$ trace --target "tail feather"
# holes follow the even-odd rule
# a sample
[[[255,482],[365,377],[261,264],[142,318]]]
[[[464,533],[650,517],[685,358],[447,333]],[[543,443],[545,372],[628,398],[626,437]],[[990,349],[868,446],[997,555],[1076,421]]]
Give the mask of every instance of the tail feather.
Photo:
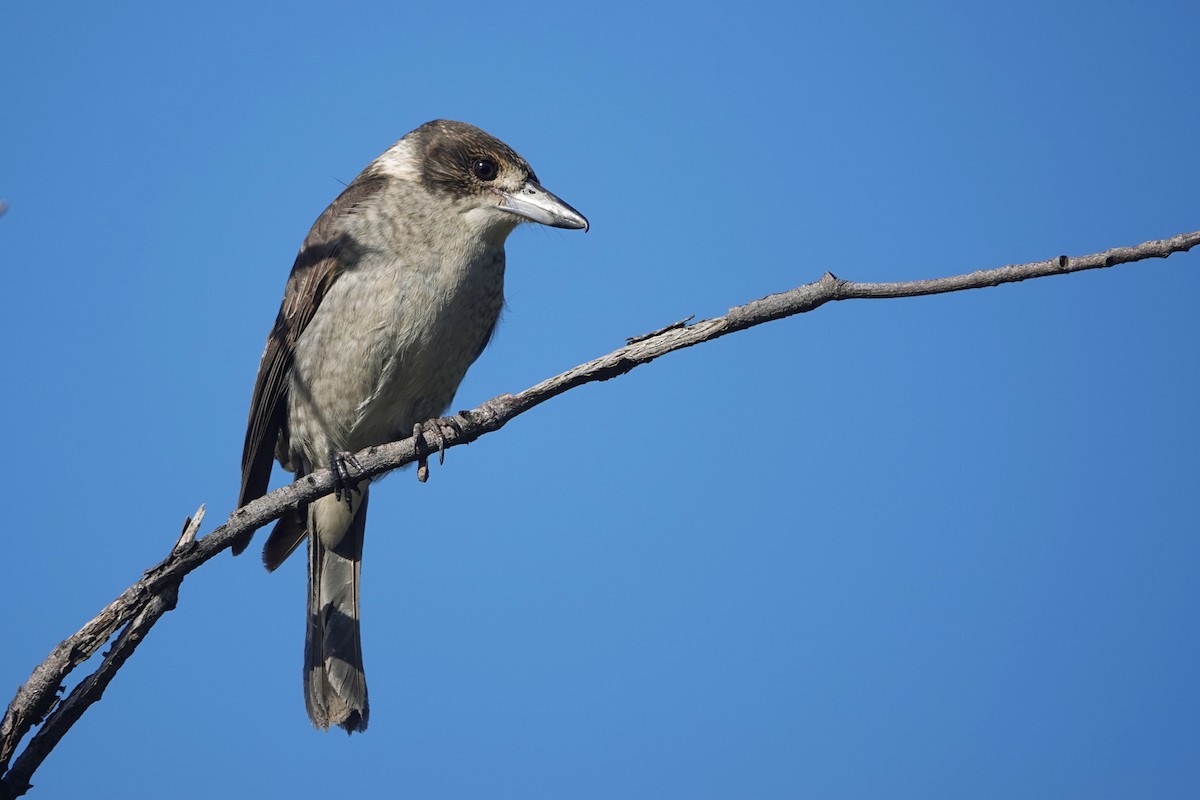
[[[361,645],[359,615],[360,572],[367,503],[367,488],[364,484],[351,507],[333,497],[324,497],[310,505],[308,516],[309,542],[309,595],[304,678],[306,705],[313,724],[321,729],[336,725],[351,733],[367,729],[369,711]]]

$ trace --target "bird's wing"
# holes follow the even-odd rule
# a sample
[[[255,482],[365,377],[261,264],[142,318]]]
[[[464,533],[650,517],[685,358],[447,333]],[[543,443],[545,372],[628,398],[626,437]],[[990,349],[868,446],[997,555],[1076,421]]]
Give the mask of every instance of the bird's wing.
[[[242,459],[242,480],[238,508],[266,493],[277,445],[281,436],[284,440],[279,452],[287,453],[287,387],[296,343],[313,317],[323,298],[338,276],[360,256],[359,247],[349,232],[348,220],[366,200],[383,190],[389,180],[386,176],[365,173],[354,180],[319,217],[303,243],[288,280],[282,304],[261,360],[252,397]]]

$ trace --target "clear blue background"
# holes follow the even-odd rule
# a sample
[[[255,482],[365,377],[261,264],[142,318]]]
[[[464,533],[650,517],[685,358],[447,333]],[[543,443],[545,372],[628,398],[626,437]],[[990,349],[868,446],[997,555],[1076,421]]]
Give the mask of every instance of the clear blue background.
[[[181,600],[35,777],[35,797],[774,798],[1193,797],[1200,780],[1200,324],[1200,252],[1109,270],[935,298],[843,303],[671,356],[617,380],[573,391],[436,465],[427,486],[405,471],[382,482],[371,508],[363,602],[373,718],[363,737],[312,731],[300,696],[305,567],[299,558],[268,576],[254,558],[218,558],[183,583]],[[590,234],[523,227],[509,241],[508,311],[499,336],[462,385],[455,408],[528,386],[690,313],[703,317],[832,272],[854,281],[904,280],[1097,251],[1200,228],[1199,5],[1179,3],[461,4],[359,3],[9,4],[0,15],[0,162],[3,372],[3,588],[8,613],[0,656],[3,702],[47,652],[167,553],[186,515],[207,502],[210,529],[233,510],[249,390],[295,252],[316,215],[365,164],[407,131],[436,116],[468,120],[506,140],[533,163],[544,183],[590,217]]]

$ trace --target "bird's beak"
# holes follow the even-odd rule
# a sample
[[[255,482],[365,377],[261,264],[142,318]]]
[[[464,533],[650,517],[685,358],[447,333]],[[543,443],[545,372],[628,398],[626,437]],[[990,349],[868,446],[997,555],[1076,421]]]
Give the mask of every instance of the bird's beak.
[[[569,205],[539,185],[536,181],[528,180],[516,192],[500,192],[500,208],[531,221],[550,226],[560,228],[588,230],[589,224],[586,218]]]

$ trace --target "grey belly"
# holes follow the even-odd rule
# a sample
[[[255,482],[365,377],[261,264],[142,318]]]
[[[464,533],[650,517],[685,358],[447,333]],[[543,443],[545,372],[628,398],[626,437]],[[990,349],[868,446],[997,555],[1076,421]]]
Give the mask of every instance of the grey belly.
[[[502,306],[502,270],[495,281],[476,282],[465,291],[441,297],[442,303],[421,294],[420,287],[343,277],[322,305],[297,344],[289,401],[291,449],[313,464],[324,462],[330,450],[352,451],[410,436],[414,424],[442,414],[451,402],[466,371],[486,343]]]

